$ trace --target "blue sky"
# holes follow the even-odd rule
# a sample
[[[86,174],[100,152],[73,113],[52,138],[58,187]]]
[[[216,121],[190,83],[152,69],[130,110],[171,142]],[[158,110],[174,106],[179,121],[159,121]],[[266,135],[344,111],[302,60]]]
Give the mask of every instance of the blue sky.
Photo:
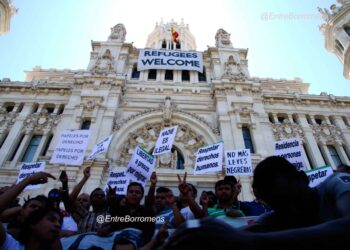
[[[215,33],[221,27],[231,34],[231,39],[234,47],[249,49],[248,62],[251,76],[293,79],[298,76],[305,82],[310,84],[309,93],[318,94],[325,92],[339,96],[350,96],[350,81],[344,79],[342,74],[343,66],[334,55],[326,51],[324,47],[324,37],[318,28],[323,22],[317,10],[318,5],[323,8],[337,2],[335,0],[305,0],[301,1],[289,0],[235,0],[197,1],[179,0],[175,1],[153,0],[144,1],[122,0],[52,0],[48,1],[36,0],[13,0],[14,4],[19,10],[12,20],[10,32],[0,37],[0,78],[9,77],[13,81],[24,81],[24,71],[29,71],[37,65],[47,69],[51,68],[64,69],[86,69],[89,61],[91,46],[91,40],[98,41],[105,41],[110,33],[110,28],[118,23],[123,23],[127,29],[126,42],[133,42],[137,48],[144,48],[148,34],[152,32],[156,23],[163,18],[166,23],[172,19],[178,22],[183,18],[196,38],[198,51],[203,51],[209,46],[215,46]]]

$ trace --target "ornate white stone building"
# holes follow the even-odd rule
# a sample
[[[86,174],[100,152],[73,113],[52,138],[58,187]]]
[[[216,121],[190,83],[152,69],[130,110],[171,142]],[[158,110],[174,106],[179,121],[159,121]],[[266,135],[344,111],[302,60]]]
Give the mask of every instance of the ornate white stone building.
[[[13,15],[17,13],[17,9],[12,5],[12,0],[0,0],[0,35],[2,35],[9,31],[10,29],[10,25],[11,19],[13,16]]]
[[[331,5],[329,9],[325,8],[319,8],[320,13],[325,21],[325,23],[320,26],[321,31],[322,31],[325,38],[325,46],[328,51],[336,55],[343,65],[343,74],[346,79],[350,79],[350,0],[337,0],[338,4]]]
[[[166,126],[179,125],[172,152],[158,157],[156,168],[160,185],[166,185],[177,189],[177,174],[189,173],[188,180],[196,185],[199,191],[213,189],[215,182],[224,176],[220,174],[192,175],[196,151],[200,147],[223,140],[225,150],[251,148],[254,167],[261,159],[273,154],[273,141],[286,138],[301,137],[308,158],[309,168],[327,165],[335,166],[341,162],[349,164],[350,146],[350,98],[325,94],[313,95],[308,93],[309,85],[297,78],[293,80],[250,77],[247,58],[248,49],[234,48],[229,33],[220,28],[215,35],[215,45],[203,52],[204,73],[182,70],[152,70],[138,71],[137,64],[140,50],[126,40],[126,30],[123,24],[119,24],[111,29],[111,33],[106,41],[93,41],[90,61],[86,70],[63,70],[35,68],[26,74],[26,82],[14,82],[4,78],[0,83],[0,186],[15,183],[21,162],[47,161],[46,171],[58,177],[61,170],[65,169],[70,177],[69,186],[74,186],[82,177],[82,169],[91,162],[84,161],[84,166],[50,165],[49,161],[58,139],[59,132],[66,129],[90,129],[92,133],[86,155],[91,152],[93,145],[110,134],[114,134],[108,152],[99,156],[93,166],[92,175],[84,190],[88,192],[98,186],[104,186],[110,168],[115,166],[124,170],[137,144],[151,151],[162,127]],[[146,48],[185,51],[196,51],[196,42],[187,24],[173,22],[159,23],[148,37]],[[242,177],[243,190],[240,199],[249,200],[253,198],[250,187],[251,177]],[[54,186],[59,186],[59,182],[51,181],[40,192],[46,192]],[[179,43],[174,44],[171,31],[174,27],[179,35]]]

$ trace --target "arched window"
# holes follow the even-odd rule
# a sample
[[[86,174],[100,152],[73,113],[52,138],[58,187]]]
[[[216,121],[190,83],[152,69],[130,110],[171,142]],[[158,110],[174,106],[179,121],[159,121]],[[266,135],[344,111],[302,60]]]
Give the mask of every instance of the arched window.
[[[203,73],[199,72],[198,73],[198,78],[199,82],[206,82],[207,81],[206,76],[206,71],[204,66],[203,69]]]
[[[165,80],[173,80],[173,71],[171,70],[166,70],[165,73]]]
[[[177,149],[176,146],[173,146],[171,150],[172,155],[173,154],[176,153],[177,155],[176,169],[184,169],[184,158],[181,152],[179,152],[181,151]]]
[[[331,156],[332,160],[335,165],[335,166],[339,166],[342,163],[337,151],[335,147],[331,145],[327,145],[328,150]]]
[[[81,130],[89,130],[91,125],[91,120],[89,119],[85,119],[82,124],[81,126]]]
[[[133,65],[131,77],[133,79],[139,79],[140,73],[141,72],[137,70],[137,65],[136,63]]]
[[[245,147],[246,149],[250,149],[251,154],[252,153],[255,153],[253,142],[251,136],[250,130],[247,126],[243,126],[245,127],[242,127],[242,131]]]

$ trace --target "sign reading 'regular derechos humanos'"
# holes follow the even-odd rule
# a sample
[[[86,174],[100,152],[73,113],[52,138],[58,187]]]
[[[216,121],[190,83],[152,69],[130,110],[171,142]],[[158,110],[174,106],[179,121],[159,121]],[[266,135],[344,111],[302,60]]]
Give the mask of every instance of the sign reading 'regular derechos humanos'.
[[[137,66],[137,70],[139,71],[151,69],[158,69],[181,70],[192,70],[197,71],[203,73],[203,57],[201,52],[192,51],[162,50],[145,49],[141,49],[140,52]]]
[[[194,174],[202,174],[212,172],[218,172],[222,170],[223,147],[223,142],[220,142],[215,144],[204,147],[198,149],[194,172]]]

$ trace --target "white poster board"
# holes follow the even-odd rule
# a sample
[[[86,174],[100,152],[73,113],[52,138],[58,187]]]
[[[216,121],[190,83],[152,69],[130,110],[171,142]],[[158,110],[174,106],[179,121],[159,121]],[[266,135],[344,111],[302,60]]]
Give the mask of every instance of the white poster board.
[[[107,193],[108,189],[108,185],[112,187],[112,188],[116,187],[116,194],[121,195],[126,195],[129,182],[129,178],[126,176],[125,171],[119,171],[115,169],[112,169],[109,174],[106,184],[105,189]]]
[[[251,159],[250,149],[242,149],[240,150],[233,150],[227,151],[225,152],[226,170],[226,175],[229,176],[234,176],[232,175],[241,176],[253,176],[253,170],[252,166]]]
[[[137,70],[139,71],[153,69],[183,70],[190,70],[197,71],[203,73],[203,56],[202,52],[190,51],[168,50],[143,49],[140,49],[138,61],[137,66]]]
[[[71,131],[69,130],[61,131],[55,150],[50,161],[51,164],[77,165],[82,165],[84,158],[85,152],[88,145],[90,134],[90,130],[75,130]]]
[[[173,126],[175,127],[167,128],[166,128],[161,131],[156,143],[156,145],[154,149],[152,154],[155,155],[159,155],[170,152],[174,141],[178,126]]]
[[[17,184],[26,178],[36,173],[40,172],[44,172],[45,168],[45,162],[36,162],[32,163],[22,163],[17,180]],[[25,190],[28,190],[37,189],[41,188],[42,184],[39,184],[35,185],[30,185],[26,186]]]
[[[309,179],[309,185],[311,188],[315,187],[321,183],[331,175],[333,174],[333,170],[332,167],[328,166],[323,166],[325,167],[314,168],[316,169],[310,170],[305,172]]]
[[[223,142],[219,142],[219,143],[214,144],[200,148],[198,149],[197,154],[196,162],[195,163],[194,174],[202,174],[212,172],[218,172],[222,170],[223,148]]]
[[[129,162],[126,172],[127,177],[132,181],[138,182],[144,185],[146,184],[150,177],[150,176],[154,169],[156,161],[154,156],[150,154],[139,146],[137,146]]]
[[[307,165],[305,159],[305,154],[303,149],[301,140],[298,138],[294,138],[290,139],[284,140],[274,142],[274,146],[275,154],[276,156],[280,156],[284,158],[294,165],[297,169],[298,171],[302,170],[304,171],[308,170]]]
[[[104,152],[106,152],[112,139],[113,135],[111,135],[101,141],[95,145],[91,153],[87,158],[87,160],[91,160],[95,158],[98,155]]]

